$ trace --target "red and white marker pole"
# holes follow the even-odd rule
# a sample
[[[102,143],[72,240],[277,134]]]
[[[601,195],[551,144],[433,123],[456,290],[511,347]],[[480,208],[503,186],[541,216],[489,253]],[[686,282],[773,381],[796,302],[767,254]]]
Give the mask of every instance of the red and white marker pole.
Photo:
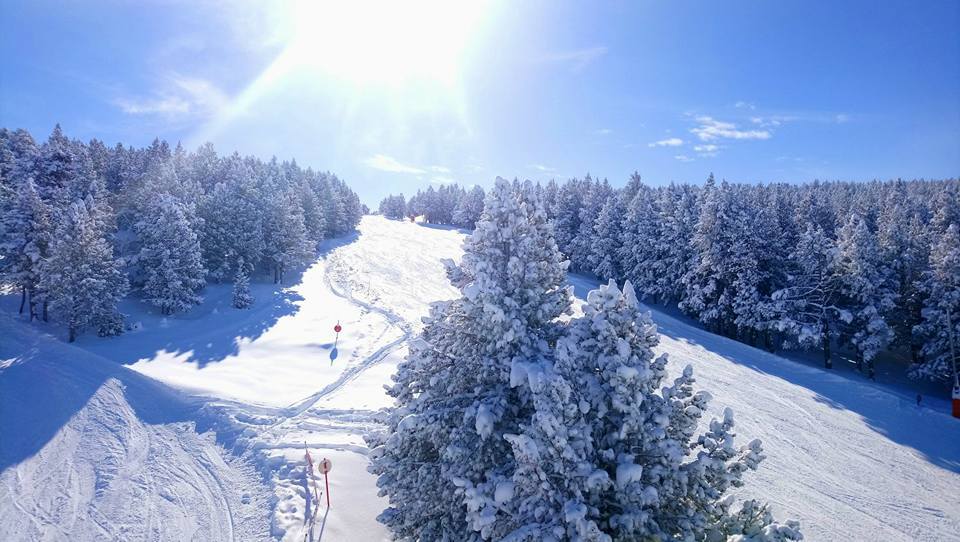
[[[325,457],[318,465],[320,472],[324,474],[325,480],[325,491],[326,495],[327,507],[330,508],[330,494],[329,487],[328,474],[332,468],[332,464],[330,460]]]
[[[314,475],[314,467],[306,442],[304,442],[305,450],[305,456],[308,466],[309,480],[313,482],[314,490],[314,496],[315,502],[319,503],[319,499],[317,494],[317,490],[316,483]]]
[[[339,334],[342,330],[342,328],[339,322],[339,320],[334,327],[334,330],[336,334],[334,347],[335,349],[338,343],[339,335]]]

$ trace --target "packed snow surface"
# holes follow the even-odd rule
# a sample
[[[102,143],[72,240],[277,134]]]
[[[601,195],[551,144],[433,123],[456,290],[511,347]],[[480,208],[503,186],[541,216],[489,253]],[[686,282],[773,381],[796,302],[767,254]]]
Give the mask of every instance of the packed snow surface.
[[[375,480],[367,471],[365,433],[379,424],[378,410],[391,404],[383,390],[431,302],[458,295],[446,280],[442,258],[459,259],[464,231],[365,216],[356,235],[329,244],[320,259],[287,287],[253,283],[254,306],[248,310],[231,309],[229,286],[206,288],[206,303],[185,315],[163,319],[141,306],[124,307],[141,329],[115,339],[81,338],[76,347],[66,345],[8,317],[0,320],[0,423],[2,428],[0,518],[5,540],[83,538],[245,540],[271,535],[286,540],[387,540],[390,534],[374,520],[387,503],[376,495]],[[960,423],[939,411],[916,407],[910,398],[879,386],[808,367],[715,335],[655,310],[651,313],[662,335],[659,351],[669,353],[673,372],[692,363],[699,386],[712,392],[711,416],[722,417],[725,406],[734,409],[741,442],[762,438],[768,459],[748,479],[742,494],[771,502],[779,518],[800,518],[807,540],[960,540]],[[306,471],[305,447],[315,464],[325,457],[333,462],[329,477],[331,505],[327,510],[322,475]],[[582,300],[595,281],[572,275],[576,295]],[[229,452],[198,428],[214,430]],[[512,487],[497,488],[498,499],[510,499]],[[339,322],[343,329],[338,339],[332,329]],[[516,378],[530,377],[518,367]]]

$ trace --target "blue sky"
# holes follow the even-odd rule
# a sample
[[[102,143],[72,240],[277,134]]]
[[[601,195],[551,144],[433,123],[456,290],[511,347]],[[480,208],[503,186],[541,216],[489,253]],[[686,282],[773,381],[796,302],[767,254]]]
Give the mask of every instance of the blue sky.
[[[431,183],[490,184],[496,175],[542,180],[591,174],[621,186],[635,169],[650,183],[701,182],[708,173],[739,182],[956,177],[960,171],[960,8],[957,1],[810,2],[788,1],[700,2],[628,2],[488,1],[464,5],[428,0],[409,1],[403,9],[371,0],[349,3],[297,2],[14,2],[0,1],[0,125],[26,128],[43,140],[57,121],[72,137],[146,145],[156,136],[192,146],[209,139],[220,151],[298,159],[298,163],[337,172],[371,205],[388,192],[412,192]]]

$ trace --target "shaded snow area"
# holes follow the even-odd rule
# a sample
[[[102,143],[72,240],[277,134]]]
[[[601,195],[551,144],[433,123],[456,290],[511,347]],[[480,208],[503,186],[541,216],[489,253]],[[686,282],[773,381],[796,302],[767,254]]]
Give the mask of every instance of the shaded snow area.
[[[230,286],[210,286],[204,291],[205,303],[187,314],[165,319],[132,302],[123,307],[140,329],[110,340],[85,335],[72,347],[42,333],[61,331],[4,317],[0,321],[0,460],[0,522],[4,540],[71,539],[253,540],[271,536],[287,540],[387,540],[390,534],[374,519],[386,506],[368,472],[364,434],[379,425],[379,410],[391,403],[384,389],[431,302],[458,294],[446,281],[442,258],[459,259],[464,232],[365,216],[356,235],[330,243],[319,260],[285,287],[253,283],[254,306],[247,311],[230,308]],[[708,333],[684,321],[652,311],[662,335],[659,350],[669,353],[674,373],[691,363],[700,386],[713,394],[710,415],[721,417],[725,406],[734,409],[741,443],[760,437],[768,457],[757,472],[748,474],[741,494],[771,501],[778,518],[800,518],[806,540],[960,540],[960,423],[940,412],[916,406],[902,394],[803,365]],[[321,474],[307,475],[304,446],[317,464],[324,456],[332,461],[329,510]],[[583,299],[594,281],[573,275],[576,296]],[[508,499],[514,488],[497,487],[497,498]],[[344,327],[338,340],[332,330],[337,321]],[[2,308],[16,307],[8,297]],[[639,473],[622,472],[625,480]]]
[[[269,492],[251,465],[226,453],[215,441],[213,433],[197,433],[197,425],[205,420],[195,404],[172,389],[96,355],[65,344],[0,314],[0,520],[2,540],[268,540]]]

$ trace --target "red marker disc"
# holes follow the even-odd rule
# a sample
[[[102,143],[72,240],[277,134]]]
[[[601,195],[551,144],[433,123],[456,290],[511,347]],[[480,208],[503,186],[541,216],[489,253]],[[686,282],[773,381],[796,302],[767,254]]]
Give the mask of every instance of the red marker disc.
[[[342,328],[341,327],[339,324],[336,324],[334,328],[335,332],[338,333],[340,332]]]

